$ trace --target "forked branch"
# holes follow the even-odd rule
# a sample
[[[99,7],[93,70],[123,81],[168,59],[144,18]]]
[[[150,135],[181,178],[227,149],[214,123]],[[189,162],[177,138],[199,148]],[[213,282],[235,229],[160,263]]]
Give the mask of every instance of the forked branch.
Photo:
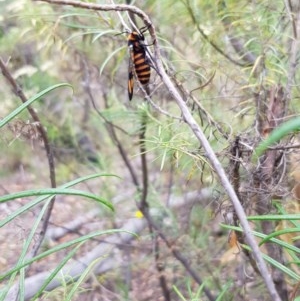
[[[152,25],[149,17],[141,10],[134,6],[128,5],[102,5],[89,3],[85,3],[77,1],[51,0],[39,0],[53,4],[68,5],[89,9],[105,11],[126,11],[134,13],[141,18],[149,29],[152,39],[154,42],[154,58],[159,75],[167,88],[181,110],[184,120],[191,129],[201,144],[211,165],[212,165],[230,199],[232,202],[245,234],[246,240],[252,249],[257,265],[271,296],[272,300],[277,301],[281,300],[276,290],[273,282],[258,246],[253,235],[244,210],[226,174],[222,166],[203,132],[198,124],[195,120],[185,102],[169,77],[165,71],[160,54],[159,42],[156,38],[156,34],[154,26]]]

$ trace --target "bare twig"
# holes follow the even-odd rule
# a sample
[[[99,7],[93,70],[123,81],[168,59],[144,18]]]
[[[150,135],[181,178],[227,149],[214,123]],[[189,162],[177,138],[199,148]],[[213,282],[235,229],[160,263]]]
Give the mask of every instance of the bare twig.
[[[192,93],[193,91],[190,92],[174,77],[171,79],[175,82],[176,86],[188,99],[189,96],[192,100],[197,106],[201,112],[206,118],[206,121],[211,125],[217,129],[225,139],[228,139],[230,134],[217,122],[216,122],[210,114],[204,107],[201,103],[201,102],[197,100],[197,99]]]
[[[197,138],[206,152],[207,157],[212,165],[229,197],[232,202],[244,232],[247,242],[253,250],[253,255],[256,261],[259,270],[263,278],[271,296],[274,301],[279,301],[281,300],[275,288],[274,283],[268,271],[268,269],[253,235],[251,232],[251,228],[247,220],[247,217],[243,208],[223,168],[216,156],[206,137],[190,112],[186,104],[179,93],[174,86],[171,80],[164,70],[162,62],[160,59],[160,51],[158,43],[156,43],[154,48],[157,61],[157,67],[163,81],[168,88],[170,93],[176,101],[182,113],[184,119],[194,133]]]
[[[247,64],[243,64],[234,59],[223,51],[218,45],[207,36],[200,26],[198,22],[191,6],[189,0],[187,0],[185,4],[194,24],[195,24],[198,30],[202,36],[215,50],[226,58],[231,62],[235,64],[236,65],[243,67],[247,66]]]
[[[206,137],[190,112],[186,104],[178,91],[165,71],[160,56],[160,50],[158,41],[156,38],[156,34],[155,29],[147,15],[141,10],[133,6],[127,5],[100,5],[89,3],[84,3],[76,1],[50,0],[40,0],[49,3],[70,5],[83,8],[108,11],[114,10],[117,11],[130,11],[136,14],[144,21],[145,25],[149,27],[149,31],[152,37],[153,41],[155,41],[154,48],[155,57],[157,70],[167,88],[181,110],[184,120],[192,130],[204,149],[209,160],[215,171],[219,177],[221,183],[233,204],[238,217],[245,234],[246,240],[252,249],[255,260],[273,301],[280,301],[281,299],[276,290],[270,274],[269,273],[266,264],[263,259],[261,253],[253,235],[244,210],[226,174],[215,154]],[[234,61],[235,64],[242,65],[237,62]],[[172,254],[176,255],[175,250]],[[178,260],[179,256],[176,257]]]
[[[145,99],[150,103],[152,107],[160,113],[164,115],[173,119],[180,120],[182,120],[182,117],[176,116],[164,110],[159,106],[153,102],[150,96],[145,92]],[[139,85],[141,85],[140,82]]]
[[[126,134],[127,134],[123,129],[117,126],[108,120],[107,119],[98,108],[96,104],[94,96],[91,90],[90,83],[90,74],[89,67],[84,57],[81,61],[82,61],[84,73],[84,88],[92,103],[92,105],[97,114],[104,120],[105,124],[106,127],[110,137],[113,142],[117,147],[120,154],[124,162],[128,169],[131,176],[133,182],[136,187],[139,187],[139,183],[138,178],[134,169],[129,159],[123,146],[119,139],[115,129],[117,129]]]
[[[288,16],[289,16],[291,23],[292,21],[292,25],[293,35],[296,40],[298,35],[297,31],[297,28],[295,20],[294,12],[292,2],[291,0],[286,0],[284,1]]]
[[[158,262],[159,256],[159,247],[157,238],[153,231],[153,224],[149,217],[149,205],[147,201],[149,183],[148,182],[148,172],[147,159],[146,157],[147,151],[145,143],[147,124],[147,115],[145,111],[141,117],[141,126],[139,138],[140,150],[140,154],[141,160],[143,184],[141,191],[141,198],[138,204],[139,209],[143,213],[146,218],[148,224],[149,230],[152,235],[154,242],[154,249],[155,255],[154,253],[156,268],[159,274],[159,281],[165,300],[166,301],[170,301],[170,294],[165,276],[162,274],[163,270],[163,266]]]
[[[283,154],[270,148],[261,159],[261,161],[254,175],[254,181],[257,192],[255,201],[258,214],[262,215],[267,213],[269,210],[269,205],[271,201],[272,189],[279,184],[276,179],[276,175],[278,167],[276,162]],[[259,127],[261,137],[265,137],[269,132],[277,127],[282,121],[285,114],[285,107],[286,99],[283,87],[273,87],[270,92],[265,95],[266,98],[259,101],[263,101],[263,105],[257,108],[262,110],[259,112],[261,125]],[[287,300],[288,298],[287,288],[283,272],[275,267],[272,267],[272,276],[278,292],[283,300]],[[278,244],[266,243],[267,254],[279,262],[283,263],[282,249]],[[271,221],[265,220],[261,223],[264,234],[271,234],[274,230],[274,223]]]
[[[257,59],[257,57],[251,52],[246,49],[245,48],[244,44],[241,40],[234,36],[229,32],[230,24],[231,26],[232,21],[228,14],[222,18],[222,21],[226,30],[228,34],[229,40],[233,48],[236,52],[242,58],[246,64],[250,66],[254,65]],[[226,3],[225,1],[221,1],[219,5],[223,8],[222,9],[226,7]]]
[[[261,253],[253,235],[244,210],[224,170],[216,156],[206,137],[193,117],[181,96],[175,88],[170,79],[164,71],[164,70],[160,60],[158,62],[158,67],[161,73],[164,82],[175,99],[182,112],[185,121],[192,130],[204,149],[209,160],[220,180],[234,206],[236,212],[239,219],[245,235],[247,243],[249,244],[253,251],[253,255],[256,261],[258,267],[268,289],[274,301],[278,301],[281,300],[275,288],[274,284],[263,259]],[[157,57],[160,55],[157,52]]]
[[[34,109],[33,110],[31,106],[28,106],[27,108],[31,116],[38,126],[38,129],[40,133],[41,139],[43,140],[48,161],[50,176],[51,187],[54,188],[56,187],[55,173],[55,169],[53,153],[48,138],[47,134],[44,128],[41,124],[40,120]],[[12,76],[6,65],[2,59],[1,57],[0,60],[0,66],[2,73],[12,87],[14,92],[21,100],[24,104],[27,100],[27,99],[23,91],[15,80]],[[45,231],[46,229],[47,228],[43,229]]]
[[[112,141],[116,145],[121,156],[131,176],[133,182],[136,187],[139,188],[140,186],[140,184],[136,172],[129,159],[125,149],[124,148],[120,140],[119,139],[114,127],[109,121],[106,125]],[[100,113],[100,116],[104,116]]]

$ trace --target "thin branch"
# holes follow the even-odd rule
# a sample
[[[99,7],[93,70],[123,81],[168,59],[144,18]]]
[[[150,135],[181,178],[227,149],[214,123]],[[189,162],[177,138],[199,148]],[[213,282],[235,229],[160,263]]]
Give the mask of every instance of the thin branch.
[[[197,106],[201,112],[206,117],[206,121],[211,125],[215,127],[221,134],[225,139],[228,139],[230,134],[217,122],[216,122],[210,114],[204,107],[196,98],[192,93],[193,93],[193,91],[189,92],[174,76],[172,79],[175,83],[177,88],[188,98],[188,97],[192,99],[192,100]]]
[[[253,250],[253,254],[259,270],[263,278],[271,296],[274,301],[281,301],[281,299],[276,291],[275,286],[259,248],[254,237],[250,226],[247,220],[247,216],[221,164],[200,127],[190,112],[185,102],[165,71],[160,56],[160,51],[158,42],[154,45],[155,57],[157,60],[156,65],[164,83],[169,90],[169,92],[174,98],[181,111],[185,121],[194,133],[205,151],[208,159],[215,170],[234,207],[244,232],[247,242]],[[149,31],[155,37],[153,26]]]
[[[175,99],[182,112],[185,121],[189,126],[201,144],[206,153],[207,157],[212,165],[229,197],[233,204],[236,212],[239,219],[245,235],[247,243],[249,244],[253,251],[253,255],[256,261],[258,267],[268,289],[274,301],[279,301],[281,300],[276,290],[270,274],[254,237],[250,226],[247,220],[247,217],[243,208],[227,176],[222,166],[203,132],[190,112],[186,104],[174,86],[172,82],[164,70],[161,60],[158,60],[157,65],[165,84],[168,88],[170,93]],[[159,48],[156,46],[156,57],[160,58]]]
[[[215,50],[226,58],[231,62],[235,64],[236,65],[243,67],[245,67],[249,64],[243,64],[234,59],[223,51],[222,49],[207,36],[200,26],[195,16],[192,8],[191,8],[189,0],[186,1],[186,6],[189,13],[195,26],[196,26],[198,30],[202,36]]]
[[[136,15],[131,12],[128,12],[128,19],[130,20],[135,24],[137,24],[135,16]],[[133,1],[133,0],[126,0],[126,4],[131,5]]]
[[[91,90],[90,83],[90,77],[89,68],[85,59],[83,57],[81,60],[83,66],[84,74],[84,88],[86,92],[89,97],[93,107],[97,114],[104,120],[105,124],[106,127],[110,137],[113,142],[117,147],[120,154],[124,162],[128,169],[131,176],[133,182],[136,187],[139,187],[139,183],[138,178],[134,169],[129,159],[128,158],[127,154],[120,141],[118,137],[115,129],[117,129],[126,134],[128,134],[123,129],[117,126],[108,120],[107,119],[98,108],[96,104],[95,99]]]
[[[164,115],[173,119],[180,120],[182,120],[182,117],[173,115],[174,114],[171,114],[161,108],[161,107],[154,103],[150,96],[145,92],[145,99],[150,103],[152,107],[160,113]],[[140,82],[139,85],[141,85]]]
[[[221,164],[200,127],[190,112],[185,102],[167,74],[164,69],[160,54],[160,50],[154,26],[152,25],[148,16],[142,11],[133,6],[127,5],[100,5],[75,1],[49,0],[42,0],[42,1],[55,4],[61,4],[72,5],[77,7],[108,11],[112,10],[121,11],[131,11],[141,17],[145,23],[146,26],[149,25],[149,30],[154,42],[154,50],[157,70],[167,88],[169,89],[169,93],[173,96],[182,113],[184,120],[192,130],[204,149],[209,160],[215,171],[219,177],[221,183],[233,204],[242,227],[245,234],[246,240],[252,249],[255,260],[273,301],[282,301],[276,290],[270,274],[261,254],[260,250],[253,235],[244,210],[227,176]],[[175,257],[176,252],[173,252]]]
[[[244,44],[241,40],[234,36],[229,32],[230,24],[231,26],[232,22],[231,18],[227,15],[222,18],[222,21],[224,25],[225,30],[227,31],[228,37],[231,44],[236,53],[241,57],[248,66],[253,66],[255,63],[257,59],[256,55],[246,49]],[[226,2],[222,0],[219,4],[220,7],[225,8],[226,8]]]
[[[276,193],[275,187],[279,184],[278,180],[283,177],[276,178],[280,169],[279,160],[282,156],[281,152],[274,150],[269,150],[262,156],[258,167],[253,176],[254,187],[256,191],[254,203],[256,204],[256,210],[259,215],[265,214],[270,211],[269,206],[271,198],[272,193]],[[260,126],[260,137],[264,137],[266,133],[266,129],[276,129],[282,122],[286,112],[285,109],[287,99],[284,90],[281,86],[275,86],[265,96],[264,102],[262,106],[258,107],[259,111],[261,125]],[[288,297],[287,286],[283,272],[275,267],[271,266],[271,274],[276,286],[278,292],[283,300],[287,300]],[[279,245],[275,244],[267,243],[266,248],[268,255],[277,261],[282,263],[284,262],[283,257],[282,250]],[[265,220],[260,224],[265,234],[271,234],[274,230],[274,223],[271,221]],[[285,170],[283,167],[283,174]]]
[[[31,106],[28,106],[27,108],[33,120],[39,125],[38,128],[41,138],[43,141],[45,148],[45,149],[47,156],[49,168],[51,187],[54,188],[56,187],[55,170],[54,159],[52,149],[48,139],[47,133],[44,128],[41,124],[40,120],[34,109],[33,110]],[[2,59],[1,57],[0,60],[0,66],[2,73],[12,87],[13,88],[13,92],[21,99],[22,103],[24,103],[28,100],[21,88],[15,80],[6,66],[6,65]]]
[[[148,177],[147,155],[147,151],[145,143],[147,124],[147,112],[142,112],[142,116],[140,133],[139,137],[140,151],[141,162],[143,183],[141,199],[138,205],[139,208],[146,218],[148,225],[151,236],[152,235],[154,242],[154,256],[157,270],[159,274],[159,281],[165,300],[166,301],[170,301],[170,293],[168,288],[166,279],[162,272],[163,272],[164,268],[159,262],[159,247],[157,237],[153,230],[153,223],[150,221],[148,216],[149,212],[149,205],[147,200],[149,184]]]
[[[287,83],[286,89],[288,97],[288,99],[287,100],[291,99],[291,93],[292,89],[295,84],[295,78],[296,70],[298,70],[298,58],[300,43],[300,10],[299,10],[296,17],[297,18],[293,17],[292,24],[294,33],[294,37],[291,44],[291,49],[289,55],[289,69]],[[285,110],[287,109],[288,105],[288,101],[286,101]]]
[[[240,142],[240,138],[241,137],[237,136],[234,141],[230,151],[231,155],[229,164],[230,170],[229,174],[230,178],[232,184],[236,194],[240,200],[242,204],[244,203],[242,198],[240,194],[240,165],[242,156],[242,152]],[[242,250],[245,255],[248,259],[255,272],[259,274],[259,270],[257,268],[256,263],[253,259],[251,252],[250,252],[244,248],[242,248]],[[243,232],[236,231],[234,232],[239,243],[240,244],[245,244]],[[238,218],[235,211],[233,213],[233,224],[234,226],[238,226]]]
[[[154,244],[155,260],[156,270],[158,271],[159,275],[159,282],[162,289],[163,294],[165,301],[171,301],[170,292],[170,291],[167,284],[166,278],[164,274],[165,269],[164,265],[160,260],[160,251],[159,244],[158,235],[155,235],[154,240]]]
[[[268,147],[268,149],[273,150],[284,150],[293,149],[300,148],[300,144],[293,144],[291,145],[280,145],[272,147],[273,146]]]
[[[293,8],[292,1],[290,0],[284,0],[284,1],[288,16],[289,16],[290,20],[292,23],[292,27],[294,39],[297,39],[298,34],[297,33],[297,28],[295,20],[295,17],[293,12]]]
[[[46,2],[51,4],[66,5],[80,8],[94,10],[99,11],[126,11],[131,12],[141,18],[147,27],[153,26],[149,17],[140,9],[135,6],[131,5],[119,4],[120,5],[110,4],[105,5],[100,4],[88,3],[78,1],[70,0],[31,0],[34,2]]]
[[[50,177],[51,187],[54,188],[56,187],[55,166],[54,161],[53,152],[50,144],[48,138],[47,134],[44,128],[41,123],[39,118],[34,109],[29,105],[27,108],[31,116],[35,122],[39,125],[38,128],[41,138],[43,141],[48,161]],[[24,93],[12,76],[6,65],[0,57],[0,67],[4,76],[12,87],[14,92],[21,100],[24,104],[27,100],[27,99]],[[32,256],[35,256],[43,240],[48,224],[49,218],[50,218],[55,199],[55,197],[53,197],[48,209],[43,219],[42,228],[36,241],[34,249]]]
[[[38,116],[34,109],[30,106],[28,106],[27,109],[32,118],[37,125],[38,130],[41,138],[44,144],[45,149],[49,167],[49,173],[51,185],[52,189],[56,187],[55,165],[54,162],[53,152],[50,144],[48,138],[46,131],[42,125]],[[31,251],[26,258],[32,258],[37,254],[40,247],[44,239],[49,222],[53,207],[54,207],[55,197],[52,197],[51,201],[44,216],[42,220],[41,229],[35,239],[35,243]],[[4,62],[0,56],[0,67],[3,75],[8,81],[17,97],[19,97],[24,104],[27,100],[27,98],[21,88],[15,80]],[[15,291],[17,296],[18,292]]]
[[[121,23],[125,29],[126,31],[130,32],[130,29],[127,25],[122,16],[120,12],[117,12],[119,18],[121,22]],[[109,1],[113,4],[115,4],[113,0]],[[129,4],[131,3],[126,3]]]
[[[153,220],[151,216],[148,211],[149,210],[142,211],[143,214],[147,221],[156,232],[161,238],[165,243],[172,253],[175,258],[184,266],[186,270],[192,277],[200,286],[203,285],[203,281],[196,271],[192,268],[191,264],[188,261],[176,247],[169,241],[167,237],[161,230]],[[216,299],[215,298],[210,291],[205,285],[203,289],[203,290],[207,297],[210,301],[214,301]]]

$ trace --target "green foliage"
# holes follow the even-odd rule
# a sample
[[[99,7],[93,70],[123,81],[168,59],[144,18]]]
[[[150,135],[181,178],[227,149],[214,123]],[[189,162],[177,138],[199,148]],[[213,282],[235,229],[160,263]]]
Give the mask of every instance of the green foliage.
[[[0,203],[3,202],[7,202],[15,199],[24,197],[45,195],[49,197],[52,196],[59,194],[66,195],[73,195],[82,196],[93,199],[103,204],[109,208],[113,210],[113,206],[106,200],[98,197],[90,193],[69,189],[60,189],[54,188],[52,189],[48,189],[34,190],[26,191],[15,193],[0,197]]]
[[[47,285],[71,259],[98,235],[114,233],[114,230],[93,232],[58,245],[28,261],[25,257],[51,197],[57,194],[62,198],[72,195],[77,203],[87,198],[116,211],[114,215],[103,212],[98,217],[104,227],[122,223],[133,216],[136,209],[134,199],[139,195],[142,186],[139,139],[142,119],[146,115],[148,120],[145,141],[150,183],[148,199],[150,206],[167,213],[170,229],[177,234],[174,245],[183,237],[185,242],[180,248],[195,269],[204,273],[205,286],[216,292],[217,300],[235,300],[238,295],[234,280],[227,282],[227,268],[212,265],[212,257],[220,257],[226,250],[226,236],[217,237],[213,230],[215,222],[211,218],[221,210],[226,199],[203,149],[184,121],[165,116],[143,100],[143,94],[136,83],[132,103],[127,100],[128,56],[126,34],[116,12],[96,12],[68,6],[53,5],[29,0],[0,1],[0,52],[29,100],[22,106],[3,77],[0,78],[0,124],[1,132],[0,145],[3,165],[0,176],[9,182],[7,190],[0,198],[1,205],[17,204],[20,198],[37,197],[21,205],[0,220],[0,228],[21,218],[39,205],[43,206],[24,241],[14,266],[1,276],[9,277],[3,290],[8,290],[20,275],[20,297],[24,296],[25,267],[45,256],[67,250],[34,298],[38,299]],[[191,112],[204,131],[223,165],[227,166],[232,160],[229,150],[236,135],[241,135],[246,152],[254,149],[253,155],[240,157],[242,188],[252,181],[250,174],[252,166],[265,151],[283,138],[299,130],[299,117],[289,121],[273,131],[267,139],[257,146],[257,107],[255,96],[270,90],[275,86],[289,87],[290,107],[296,116],[300,109],[298,97],[299,68],[295,69],[294,80],[291,81],[292,68],[291,45],[293,40],[292,17],[282,0],[269,1],[201,0],[161,1],[149,0],[132,2],[150,16],[157,33],[165,69],[184,97]],[[279,245],[287,251],[291,259],[287,268],[265,255],[266,260],[284,272],[291,281],[300,281],[293,264],[298,262],[299,248],[279,238],[285,234],[297,233],[299,214],[289,214],[277,207],[282,214],[248,217],[254,221],[289,221],[288,226],[267,235],[253,231],[262,244],[269,242]],[[59,183],[66,183],[70,177],[78,179],[53,189],[45,188],[48,184],[46,159],[39,141],[25,138],[22,132],[10,132],[14,122],[19,121],[26,126],[28,117],[25,109],[30,105],[36,110],[47,133],[55,154],[57,178]],[[183,197],[190,191],[208,186],[213,190],[221,190],[218,197],[210,196],[209,204],[197,204],[190,213],[187,232],[183,233],[179,218],[172,208],[165,208],[172,196]],[[165,277],[174,280],[172,293],[181,300],[204,299],[203,285],[197,285],[172,261],[172,274]],[[153,102],[163,110],[179,118],[181,114],[157,73],[152,69],[150,86]],[[73,299],[93,267],[94,261],[78,281],[63,287],[63,300]],[[107,178],[111,172],[99,174],[99,169],[113,171],[122,180],[111,178],[84,188],[70,189],[73,185],[98,177]],[[130,297],[129,288],[120,275],[111,280],[114,292],[124,291],[124,299]],[[31,187],[25,187],[9,175],[14,175],[23,169]],[[133,183],[132,176],[122,157],[124,152],[138,177],[138,189]],[[231,42],[234,37],[242,43],[243,53],[235,51]],[[139,255],[144,259],[147,248],[143,244]],[[253,55],[254,62],[250,63],[245,59],[247,53]],[[109,200],[114,197],[119,199],[114,207]],[[226,226],[227,230],[242,231],[232,226]],[[129,25],[126,13],[120,12],[125,21]],[[133,254],[133,271],[138,260]],[[146,32],[147,45],[153,43]],[[193,97],[202,105],[200,109],[193,101]],[[63,87],[72,87],[72,96],[68,90]],[[138,27],[144,23],[137,18]],[[101,1],[84,1],[96,4]],[[253,189],[244,195],[252,195]],[[15,181],[20,187],[11,185]],[[37,175],[33,180],[29,175]]]
[[[188,297],[189,298],[185,298],[180,291],[174,284],[173,287],[173,288],[176,293],[180,298],[180,300],[185,301],[194,301],[199,300],[200,297],[203,292],[204,284],[199,287],[196,293],[193,293],[191,287],[190,288],[190,283],[187,283]]]
[[[60,87],[67,86],[71,87],[72,86],[66,83],[61,83],[63,84],[58,84],[50,87],[42,91],[36,95],[27,100],[26,102],[21,105],[15,110],[8,115],[0,121],[0,128],[7,124],[8,122],[14,118],[29,106],[34,102],[39,99],[46,94],[51,91],[55,89]]]

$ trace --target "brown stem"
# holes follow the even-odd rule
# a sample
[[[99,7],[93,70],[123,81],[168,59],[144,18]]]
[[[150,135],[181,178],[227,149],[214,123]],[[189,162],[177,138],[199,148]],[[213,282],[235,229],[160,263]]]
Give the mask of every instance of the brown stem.
[[[91,91],[89,75],[89,68],[84,58],[82,58],[82,62],[84,73],[84,84],[85,82],[84,88],[86,92],[89,97],[93,107],[97,114],[104,120],[105,124],[106,127],[110,137],[113,142],[117,147],[120,154],[125,164],[128,169],[134,184],[137,188],[139,187],[139,183],[138,178],[132,165],[128,157],[126,152],[121,143],[116,132],[116,129],[126,134],[127,134],[123,129],[117,126],[108,120],[107,119],[101,112],[97,107],[92,91]]]
[[[242,152],[240,142],[240,138],[241,137],[237,136],[232,146],[230,151],[231,155],[229,163],[230,171],[229,170],[230,180],[238,198],[239,198],[241,204],[244,205],[244,201],[240,193],[240,160],[242,157]],[[242,248],[242,250],[245,255],[248,259],[251,265],[257,274],[260,274],[255,261],[252,256],[251,252],[250,252],[244,248]],[[235,233],[238,243],[243,244],[245,244],[245,238],[242,232],[238,231],[233,232]],[[234,209],[233,218],[233,225],[235,226],[239,226],[239,222],[238,217]]]
[[[180,109],[185,121],[201,144],[206,153],[208,160],[211,164],[219,178],[221,183],[233,204],[245,234],[246,239],[253,251],[253,255],[263,278],[272,300],[277,301],[281,300],[276,290],[273,282],[256,241],[251,231],[251,229],[244,210],[223,168],[205,135],[200,127],[190,112],[184,100],[177,89],[175,87],[165,70],[161,59],[160,48],[155,29],[151,22],[149,17],[142,11],[133,6],[119,5],[99,5],[88,3],[84,3],[76,1],[48,0],[42,0],[45,2],[59,4],[71,5],[84,8],[108,11],[112,10],[123,11],[130,11],[134,12],[143,19],[144,23],[148,27],[153,41],[155,41],[154,45],[155,63],[159,75]],[[146,209],[144,215],[145,217],[147,213]]]
[[[274,193],[274,188],[280,183],[277,183],[276,176],[278,172],[276,164],[278,156],[283,155],[277,151],[279,150],[268,150],[262,158],[261,158],[259,167],[254,175],[254,181],[257,192],[256,198],[256,209],[258,214],[262,215],[268,213],[270,209],[271,197]],[[271,91],[262,93],[257,99],[258,121],[258,127],[261,137],[265,137],[282,122],[285,111],[285,94],[282,87],[273,87]],[[283,273],[272,265],[272,277],[278,292],[283,301],[288,299],[287,289]],[[279,245],[272,243],[267,243],[266,248],[269,256],[281,263],[283,262],[282,250]],[[274,230],[274,223],[271,221],[262,221],[262,227],[264,234],[271,234]]]
[[[149,205],[147,201],[149,183],[148,182],[148,171],[146,153],[145,137],[146,133],[147,125],[147,112],[143,112],[141,124],[140,135],[139,134],[140,151],[142,171],[143,182],[142,193],[141,199],[138,205],[139,209],[145,216],[149,216]],[[146,219],[148,224],[149,230],[152,235],[154,240],[155,252],[155,258],[156,268],[159,274],[159,281],[165,300],[166,301],[170,301],[170,292],[168,288],[166,278],[163,274],[164,269],[163,265],[159,261],[159,247],[157,238],[153,230],[154,229],[153,224],[147,217]]]
[[[289,102],[292,98],[291,96],[292,92],[292,90],[297,83],[295,80],[296,72],[298,71],[299,61],[298,57],[300,45],[300,9],[299,11],[293,12],[292,15],[292,20],[293,32],[294,36],[292,40],[291,41],[291,48],[289,54],[289,65],[287,83],[286,88],[286,92],[287,98],[285,104],[285,110],[287,110]]]
[[[144,216],[147,221],[155,231],[161,238],[172,253],[175,258],[184,266],[186,270],[191,276],[200,286],[204,284],[201,278],[197,273],[191,266],[191,265],[188,261],[181,253],[176,247],[174,247],[172,243],[168,240],[166,235],[162,232],[158,225],[154,222],[147,209],[142,212]],[[213,301],[216,299],[215,298],[207,287],[206,288],[205,285],[203,290],[209,300],[209,301]]]
[[[164,269],[164,265],[160,260],[160,252],[158,236],[156,235],[155,234],[154,241],[155,245],[154,248],[155,254],[155,258],[156,268],[159,274],[159,280],[160,286],[162,289],[163,294],[165,301],[171,301],[170,292],[167,283],[166,278],[163,273],[164,273],[165,267]]]
[[[56,183],[55,168],[53,152],[46,132],[40,121],[40,120],[34,109],[29,105],[27,108],[33,120],[39,125],[38,128],[41,138],[43,141],[48,161],[51,186],[52,188],[56,188]],[[24,104],[27,100],[27,99],[24,93],[18,84],[12,76],[6,65],[0,57],[0,67],[4,76],[12,87],[14,92],[21,100]],[[37,254],[39,248],[44,238],[53,207],[54,205],[55,197],[53,197],[46,212],[42,222],[42,228],[40,232],[39,237],[36,241],[34,249],[33,256]]]
[[[38,125],[37,129],[38,129],[41,138],[44,144],[45,149],[48,161],[51,186],[53,188],[56,188],[56,183],[55,168],[53,152],[46,132],[40,121],[40,120],[34,109],[30,106],[27,106],[27,109],[32,118]],[[35,244],[34,244],[30,253],[26,258],[32,258],[37,254],[40,247],[44,239],[49,222],[53,207],[54,207],[55,197],[52,197],[45,214],[42,219],[41,229],[35,240]],[[0,67],[3,75],[7,80],[12,87],[14,93],[21,99],[22,103],[24,103],[28,100],[21,88],[15,80],[1,57],[0,59]],[[16,291],[16,299],[19,291]]]

